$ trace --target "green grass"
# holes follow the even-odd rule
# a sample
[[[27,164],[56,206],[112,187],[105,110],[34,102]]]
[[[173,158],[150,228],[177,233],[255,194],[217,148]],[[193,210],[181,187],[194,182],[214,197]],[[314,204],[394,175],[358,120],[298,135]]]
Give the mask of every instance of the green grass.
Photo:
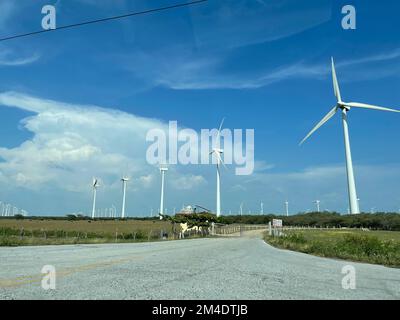
[[[367,232],[356,230],[302,230],[300,231],[285,231],[285,236],[281,237],[272,237],[265,235],[266,242],[276,247],[305,253],[323,257],[337,258],[346,260],[377,264],[393,267],[400,267],[400,232],[375,231]]]
[[[78,244],[82,244],[120,242],[133,242],[154,241],[159,240],[161,231],[166,231],[169,235],[169,239],[173,238],[173,233],[172,224],[166,221],[152,220],[141,221],[139,220],[97,220],[93,221],[89,220],[70,221],[66,220],[34,220],[26,219],[22,220],[12,219],[0,219],[0,246],[45,245]],[[179,225],[176,230],[179,231]]]

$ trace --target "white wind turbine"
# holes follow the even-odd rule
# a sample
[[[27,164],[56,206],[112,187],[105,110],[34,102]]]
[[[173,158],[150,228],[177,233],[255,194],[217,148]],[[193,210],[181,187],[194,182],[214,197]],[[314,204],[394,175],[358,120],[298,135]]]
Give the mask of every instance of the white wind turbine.
[[[315,200],[314,203],[316,204],[317,208],[317,213],[320,213],[320,205],[321,201],[319,200]]]
[[[220,166],[221,164],[225,166],[221,156],[224,152],[224,150],[220,148],[220,139],[222,127],[225,119],[223,119],[220,125],[218,132],[217,137],[215,141],[217,145],[214,145],[212,150],[209,155],[214,155],[216,158],[217,162],[216,167],[217,165],[217,177],[216,198],[216,209],[217,217],[221,217],[221,195],[220,191],[221,187],[220,182],[221,181],[220,176]]]
[[[121,179],[123,186],[123,194],[122,205],[121,218],[123,219],[125,218],[125,214],[126,198],[126,193],[127,183],[130,179],[128,177],[124,177]]]
[[[334,60],[332,57],[332,71],[334,91],[337,101],[336,105],[312,130],[303,140],[300,145],[304,143],[308,138],[335,115],[339,111],[341,111],[344,134],[345,152],[346,158],[347,176],[350,210],[350,214],[359,214],[360,212],[357,195],[353,167],[351,152],[347,118],[347,113],[353,108],[373,109],[374,110],[394,112],[400,112],[400,111],[392,109],[362,103],[352,102],[349,103],[342,101],[340,90],[336,74]]]
[[[161,178],[161,191],[160,208],[160,220],[164,219],[163,218],[164,210],[164,190],[165,174],[168,170],[169,169],[165,166],[161,166],[160,168]]]
[[[287,199],[285,202],[285,208],[286,216],[289,217],[289,202]]]
[[[99,187],[99,183],[97,178],[93,178],[92,186],[93,188],[93,197],[92,214],[92,219],[96,218],[95,217],[96,204],[97,188]]]

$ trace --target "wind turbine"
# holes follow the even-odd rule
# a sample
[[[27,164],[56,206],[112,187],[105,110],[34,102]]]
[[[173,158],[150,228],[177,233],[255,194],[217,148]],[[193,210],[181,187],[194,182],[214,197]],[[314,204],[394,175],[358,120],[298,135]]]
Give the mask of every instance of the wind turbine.
[[[261,209],[260,214],[263,215],[264,213],[264,204],[265,203],[261,202]]]
[[[164,190],[165,174],[168,170],[169,169],[165,166],[161,166],[160,168],[161,178],[161,191],[160,208],[160,220],[164,219],[163,218],[164,210]]]
[[[125,218],[125,214],[126,196],[126,191],[127,183],[130,179],[128,177],[124,177],[121,179],[123,186],[123,192],[122,207],[121,218],[123,219]]]
[[[348,126],[347,115],[351,108],[359,108],[393,112],[400,112],[400,111],[392,109],[362,103],[352,102],[348,103],[343,101],[341,95],[336,73],[334,61],[332,57],[332,71],[334,92],[337,99],[337,104],[311,131],[302,141],[300,144],[301,145],[315,132],[335,115],[339,110],[342,114],[342,119],[344,135],[345,150],[346,160],[347,176],[350,210],[350,214],[359,214],[360,212],[357,195],[354,174],[351,151]]]
[[[288,218],[289,214],[289,201],[286,200],[285,203],[285,207],[286,215]]]
[[[317,212],[320,213],[320,202],[322,201],[318,200],[315,200],[314,203],[316,204],[317,208]]]
[[[221,205],[220,184],[220,166],[221,164],[225,166],[221,156],[224,152],[224,150],[220,148],[220,140],[221,130],[225,119],[223,119],[220,125],[217,136],[216,140],[216,145],[214,145],[212,150],[209,155],[213,155],[216,157],[217,163],[217,178],[216,199],[216,209],[217,217],[220,217],[221,213]]]
[[[95,218],[96,202],[97,188],[99,187],[99,183],[97,178],[93,178],[92,186],[93,188],[93,197],[92,214],[92,219],[94,219]]]
[[[112,217],[115,218],[116,218],[116,209],[115,205],[112,205]]]

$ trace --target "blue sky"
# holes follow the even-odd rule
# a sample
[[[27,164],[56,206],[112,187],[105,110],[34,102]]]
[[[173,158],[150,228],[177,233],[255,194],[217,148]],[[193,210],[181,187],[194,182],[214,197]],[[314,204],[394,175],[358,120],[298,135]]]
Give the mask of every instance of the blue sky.
[[[256,170],[252,176],[236,177],[232,168],[222,172],[222,209],[225,214],[237,212],[242,201],[245,209],[258,212],[262,200],[265,212],[283,212],[285,200],[289,198],[291,213],[315,208],[312,201],[319,198],[323,209],[347,212],[347,196],[342,128],[338,115],[301,148],[297,145],[308,132],[335,104],[330,72],[330,57],[335,56],[343,98],[348,101],[358,101],[400,109],[400,40],[397,35],[400,25],[398,14],[400,6],[397,1],[350,1],[357,8],[357,30],[343,30],[341,8],[348,2],[331,0],[299,1],[291,0],[211,1],[192,7],[18,39],[0,43],[0,201],[9,202],[34,214],[63,214],[80,211],[89,212],[91,205],[90,181],[94,175],[101,178],[104,186],[99,190],[99,209],[115,204],[119,212],[121,193],[120,176],[127,171],[133,177],[128,189],[127,212],[131,215],[148,215],[151,209],[158,211],[160,174],[145,161],[146,142],[144,138],[147,130],[158,126],[163,127],[171,120],[177,120],[180,126],[197,130],[217,127],[224,116],[226,128],[255,129]],[[349,117],[350,132],[357,184],[362,209],[369,212],[372,206],[378,210],[399,211],[400,152],[398,148],[400,115],[366,110],[351,110]],[[178,3],[171,1],[60,0],[56,1],[0,0],[0,36],[4,37],[40,29],[42,5],[56,4],[58,26]],[[178,166],[171,167],[167,177],[166,206],[169,212],[186,204],[200,204],[211,209],[215,207],[215,168],[211,166]]]

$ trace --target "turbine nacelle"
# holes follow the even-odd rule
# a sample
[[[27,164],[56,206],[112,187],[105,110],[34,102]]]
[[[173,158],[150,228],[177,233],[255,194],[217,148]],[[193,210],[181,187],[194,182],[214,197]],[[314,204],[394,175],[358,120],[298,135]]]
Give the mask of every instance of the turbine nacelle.
[[[338,102],[337,105],[337,109],[340,109],[347,112],[350,111],[351,107],[348,106],[347,103],[343,102]]]
[[[93,179],[92,185],[94,189],[97,189],[100,185],[98,179],[94,178]]]
[[[211,153],[216,153],[223,154],[224,152],[224,150],[222,149],[216,148],[215,147]]]

